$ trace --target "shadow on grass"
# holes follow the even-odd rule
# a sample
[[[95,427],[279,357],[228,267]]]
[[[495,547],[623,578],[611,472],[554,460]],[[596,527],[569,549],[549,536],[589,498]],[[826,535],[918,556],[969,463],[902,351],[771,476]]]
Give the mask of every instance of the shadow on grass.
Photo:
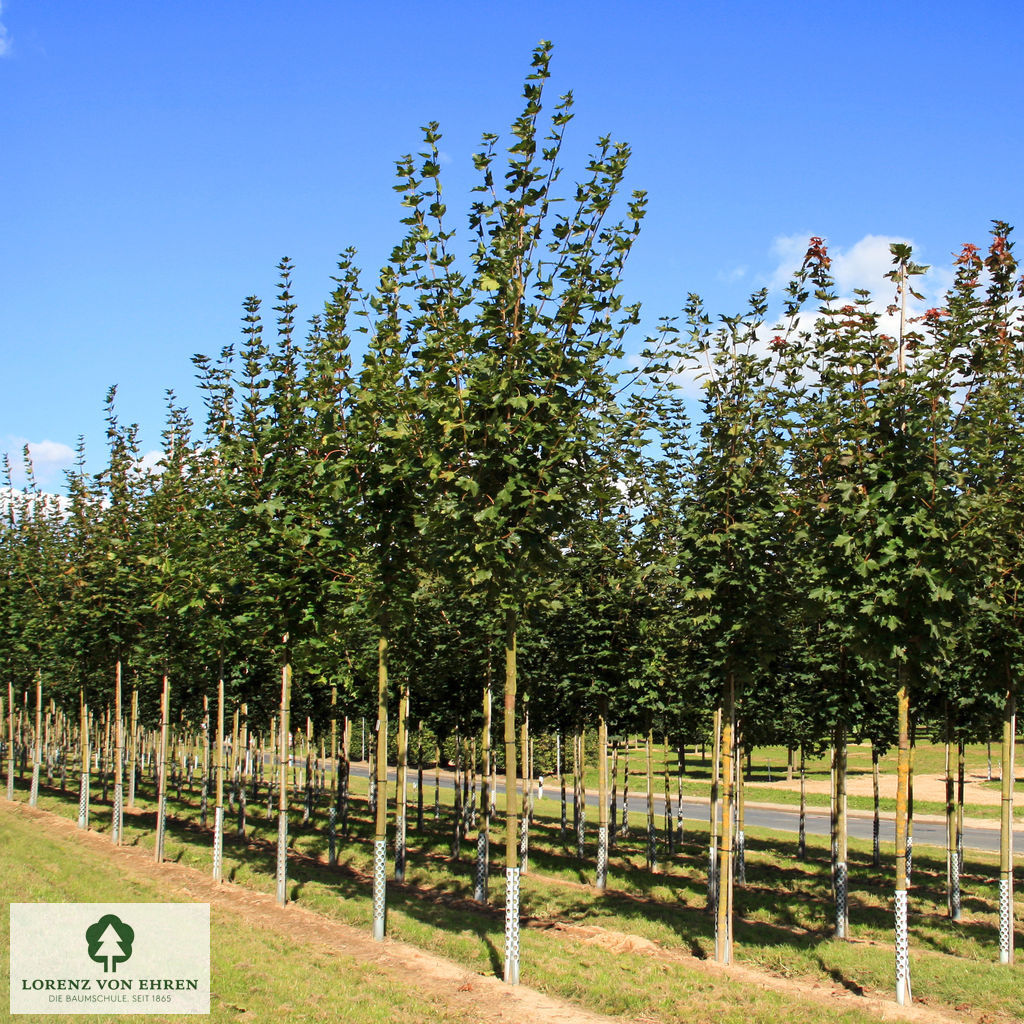
[[[713,939],[713,923],[706,911],[707,834],[693,829],[679,851],[662,859],[663,872],[651,875],[645,864],[646,837],[618,838],[610,859],[609,892],[599,897],[593,889],[594,832],[587,838],[588,861],[578,861],[572,832],[563,844],[557,820],[537,820],[531,833],[531,866],[536,884],[523,885],[524,926],[548,926],[552,921],[585,922],[651,935],[663,924],[690,955],[706,958]],[[798,862],[796,840],[748,840],[748,886],[735,888],[735,939],[740,949],[786,948],[848,990],[862,994],[862,986],[828,963],[817,950],[833,936],[829,861],[818,855]],[[450,858],[450,811],[438,821],[425,820],[422,832],[410,829],[408,883],[388,882],[389,909],[438,934],[427,943],[443,956],[463,942],[476,947],[497,977],[502,973],[501,909],[472,901],[473,851],[465,842],[459,860]],[[289,878],[291,898],[305,903],[313,883],[341,900],[370,903],[373,826],[366,800],[352,797],[350,841],[337,840],[341,864],[327,864],[326,808],[317,806],[312,823],[302,825],[300,805],[290,820]],[[984,921],[968,920],[943,933],[945,860],[915,852],[912,935],[917,946],[955,955],[957,941],[993,942],[993,927]],[[232,862],[227,875],[272,892],[276,870],[276,814],[268,821],[259,802],[248,801],[248,836],[236,835],[234,813],[226,810],[225,857]],[[850,851],[851,922],[858,928],[881,934],[891,933],[892,874],[872,867],[870,852]],[[199,794],[183,792],[183,802],[169,801],[166,841],[180,846],[173,860],[207,863],[212,860],[212,831],[201,823]],[[126,840],[137,843],[156,828],[151,789],[143,784],[137,791],[138,808],[126,816]],[[77,816],[77,795],[41,785],[40,793],[62,804],[66,818]],[[965,893],[964,912],[992,914],[993,901]],[[93,800],[93,821],[105,831],[109,829],[110,805]],[[992,886],[992,878],[973,872],[964,875],[964,885]],[[493,870],[492,892],[500,875]]]

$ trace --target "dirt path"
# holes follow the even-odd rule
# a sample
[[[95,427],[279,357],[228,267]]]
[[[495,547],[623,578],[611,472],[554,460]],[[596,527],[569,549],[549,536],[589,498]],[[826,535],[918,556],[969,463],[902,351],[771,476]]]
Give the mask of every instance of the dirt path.
[[[231,883],[218,884],[198,870],[171,862],[155,865],[149,852],[132,846],[113,847],[105,834],[80,831],[71,819],[0,799],[0,814],[17,814],[30,819],[34,826],[69,841],[82,844],[117,865],[120,870],[151,881],[198,902],[205,902],[244,918],[251,926],[270,930],[350,956],[394,975],[396,983],[407,984],[412,970],[419,989],[487,1024],[610,1024],[623,1019],[600,1015],[522,985],[512,989],[493,977],[480,975],[411,945],[390,939],[378,944],[360,929],[325,918],[294,903],[281,908],[272,897]],[[647,939],[594,926],[557,922],[545,925],[578,942],[621,952],[638,952],[696,970],[840,1010],[861,1009],[880,1021],[908,1021],[925,1024],[963,1024],[964,1016],[924,1006],[899,1007],[883,998],[852,992],[840,986],[778,977],[736,963],[727,967],[693,957],[680,949],[669,949]],[[648,1017],[636,1024],[649,1024]]]
[[[965,787],[964,802],[999,808],[1001,797],[999,790],[986,787],[987,775],[983,773],[976,773],[965,777]],[[915,773],[913,779],[915,799],[945,804],[945,775],[932,775]],[[848,795],[869,797],[873,796],[873,785],[870,773],[849,774],[847,779]],[[881,797],[896,800],[896,776],[892,774],[881,774],[879,781],[879,792]],[[799,779],[789,782],[784,778],[770,783],[759,781],[755,785],[760,789],[767,789],[799,791]],[[819,778],[808,778],[805,783],[807,792],[828,794],[830,790],[830,780]]]

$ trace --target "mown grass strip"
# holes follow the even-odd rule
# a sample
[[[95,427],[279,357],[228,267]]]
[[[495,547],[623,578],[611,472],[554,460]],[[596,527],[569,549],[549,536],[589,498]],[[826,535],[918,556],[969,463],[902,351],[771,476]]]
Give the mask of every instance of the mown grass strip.
[[[655,876],[645,871],[643,831],[634,827],[634,840],[618,841],[611,860],[608,895],[599,899],[592,890],[593,863],[576,861],[571,835],[561,844],[557,821],[539,819],[532,833],[530,874],[524,879],[524,982],[605,1013],[655,1016],[694,988],[717,1006],[718,1019],[771,1020],[842,1020],[816,1006],[797,1018],[788,1000],[784,1012],[769,1000],[753,1008],[726,981],[687,962],[691,955],[707,958],[711,948],[711,922],[704,912],[707,832],[702,824],[688,826],[686,843]],[[868,843],[850,842],[851,943],[833,941],[827,841],[809,837],[810,859],[798,862],[793,836],[752,829],[748,834],[748,886],[737,888],[736,959],[780,977],[888,997],[891,984],[891,844],[885,844],[882,870],[872,868]],[[997,965],[994,858],[970,851],[964,873],[964,920],[956,926],[945,919],[944,860],[940,850],[915,852],[911,928],[916,996],[951,1012],[1024,1020],[1024,970]],[[407,886],[389,886],[389,933],[485,973],[498,973],[503,941],[499,909],[472,904],[471,852],[467,843],[460,861],[448,858],[449,806],[436,824],[429,809],[422,835],[411,829]],[[327,868],[322,810],[315,829],[293,820],[290,896],[316,911],[370,930],[371,823],[357,782],[351,841],[341,844],[339,868]],[[250,802],[249,833],[244,841],[228,833],[225,849],[226,876],[267,893],[273,890],[274,825]],[[210,871],[210,833],[198,827],[197,796],[174,806],[167,847],[168,857]],[[151,847],[151,807],[144,798],[126,824],[127,841]],[[655,943],[664,956],[607,950],[596,940],[622,934]],[[41,802],[73,817],[74,802],[47,792]],[[564,927],[595,927],[602,933],[585,941]],[[644,988],[623,987],[625,975],[642,979]],[[106,808],[93,821],[105,829]],[[500,886],[492,879],[492,894],[500,900]],[[696,1021],[707,1007],[693,1006]]]

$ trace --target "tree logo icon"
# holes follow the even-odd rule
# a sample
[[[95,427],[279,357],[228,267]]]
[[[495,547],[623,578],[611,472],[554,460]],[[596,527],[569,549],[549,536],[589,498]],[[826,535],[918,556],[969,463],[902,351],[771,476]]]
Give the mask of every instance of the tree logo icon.
[[[132,956],[132,945],[134,938],[134,930],[113,914],[106,914],[87,929],[85,934],[88,945],[88,954],[93,961],[104,964],[104,973],[116,972],[117,964],[127,961]]]

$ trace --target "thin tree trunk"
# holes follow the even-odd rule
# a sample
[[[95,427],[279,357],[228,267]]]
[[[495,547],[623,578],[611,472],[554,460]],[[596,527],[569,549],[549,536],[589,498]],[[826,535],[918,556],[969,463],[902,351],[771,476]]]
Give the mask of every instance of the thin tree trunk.
[[[681,852],[684,840],[683,795],[683,782],[685,770],[685,744],[679,743],[677,750],[677,844]]]
[[[102,790],[102,802],[106,802],[108,793],[110,758],[110,735],[111,731],[110,710],[109,705],[104,708],[103,717],[103,736],[100,763],[100,775]],[[25,754],[24,731],[22,726],[22,776],[24,775],[24,758]],[[180,799],[180,783],[179,785],[179,801]]]
[[[646,856],[648,870],[654,872],[658,871],[655,815],[654,810],[654,781],[653,758],[653,728],[649,723],[646,742],[646,799],[647,821],[647,852]]]
[[[138,772],[138,751],[139,735],[138,712],[138,692],[137,687],[133,687],[132,693],[129,762],[128,807],[134,809],[135,802],[136,780]]]
[[[454,744],[453,810],[450,854],[453,859],[458,859],[460,854],[461,838],[461,830],[463,825],[461,776],[463,767],[461,734],[457,728],[455,735]]]
[[[167,675],[164,675],[161,708],[161,727],[159,756],[156,831],[154,858],[157,864],[163,862],[164,850],[167,776],[169,712],[169,695],[170,689]]]
[[[1013,815],[1012,811],[1014,779],[1016,711],[1016,695],[1010,676],[1011,668],[1007,660],[1007,679],[1008,685],[1004,707],[1001,766],[1001,814],[1000,847],[999,915],[1000,963],[1010,965],[1014,960],[1013,871]]]
[[[14,801],[15,743],[14,708],[13,683],[9,679],[8,686],[8,712],[7,719],[8,733],[6,774],[7,790],[7,800]],[[82,714],[81,721],[82,746],[83,750],[87,750],[84,704],[84,695],[81,699]],[[87,755],[83,755],[82,772],[82,795],[87,793],[87,778],[88,766]],[[80,808],[79,827],[84,828],[88,826],[82,824],[83,813]]]
[[[907,887],[911,885],[912,876],[913,850],[914,800],[914,766],[916,747],[916,719],[911,715],[910,722],[910,740],[908,778],[907,825],[906,865]]]
[[[349,821],[351,778],[351,719],[346,715],[344,719],[341,749],[342,773],[339,781],[340,793],[340,806],[339,810],[341,822],[342,836],[347,839],[349,835]]]
[[[623,751],[623,791],[622,820],[620,833],[623,838],[629,837],[629,781],[630,777],[629,754],[629,736],[627,735]]]
[[[718,905],[716,919],[716,960],[724,965],[732,962],[733,814],[733,800],[735,745],[735,707],[734,676],[730,670],[726,679],[722,715],[722,737],[721,741],[723,786],[721,820],[721,833],[722,841],[719,860],[719,880]]]
[[[663,774],[665,809],[665,842],[669,856],[674,853],[675,845],[675,837],[674,820],[669,765],[669,743],[666,735],[663,745]]]
[[[410,701],[410,693],[408,680],[402,682],[398,708],[397,743],[395,849],[395,881],[404,883],[406,863],[407,808],[408,729],[408,720]]]
[[[378,680],[375,766],[376,792],[373,885],[373,939],[382,941],[385,934],[387,827],[387,755],[389,651],[387,627],[383,626],[378,642]]]
[[[806,858],[806,786],[805,749],[801,743],[800,752],[799,770],[800,784],[799,817],[798,834],[798,859],[803,862]]]
[[[957,750],[957,785],[956,808],[956,830],[955,859],[957,886],[959,892],[963,868],[963,822],[965,771],[965,742],[962,738],[958,741]],[[960,907],[957,906],[957,915],[954,920],[960,921]]]
[[[605,892],[607,885],[607,876],[609,841],[609,807],[607,750],[608,744],[607,719],[608,698],[602,697],[599,706],[598,733],[598,783],[599,795],[598,842],[595,885],[599,892]]]
[[[741,765],[741,736],[737,727],[737,754],[736,799],[737,809],[736,818],[735,863],[734,878],[736,883],[742,886],[746,886],[745,855],[745,795],[746,781]],[[747,755],[749,768],[750,751]]]
[[[120,659],[118,659],[115,668],[115,719],[114,723],[115,735],[112,838],[113,845],[121,845],[123,838],[123,767],[124,741],[122,715],[122,668]]]
[[[488,897],[490,826],[490,805],[491,801],[490,784],[491,754],[492,682],[490,657],[488,660],[482,698],[481,759],[481,780],[474,897],[479,903],[487,903]]]
[[[277,891],[277,902],[281,905],[286,905],[287,899],[288,794],[287,773],[290,755],[290,708],[292,677],[292,669],[287,651],[281,673],[282,682],[280,712],[279,737],[278,834],[276,871]],[[223,778],[223,745],[218,756],[221,767],[221,781]],[[219,735],[223,733],[223,718],[219,711]],[[222,780],[217,787],[222,786]],[[218,794],[219,802],[222,797]]]
[[[896,884],[894,904],[895,924],[896,997],[898,1005],[910,1005],[912,1001],[910,978],[909,951],[907,922],[908,874],[907,870],[910,767],[909,698],[906,668],[900,664],[897,702],[898,714],[898,742],[896,820]]]
[[[520,737],[522,772],[522,814],[520,824],[520,862],[521,874],[527,874],[529,866],[529,825],[531,814],[531,794],[532,781],[529,770],[529,712],[524,710],[523,719],[520,726]]]
[[[33,765],[29,804],[37,807],[39,783],[43,756],[42,727],[42,678],[41,669],[36,670],[36,702],[35,723],[33,735]],[[120,833],[114,839],[115,844],[120,844]],[[120,810],[119,805],[115,810],[115,824],[117,820],[117,814]],[[118,671],[118,684],[121,677]]]
[[[423,828],[423,812],[424,808],[423,785],[423,743],[422,739],[423,723],[421,718],[417,724],[417,832],[422,834]]]
[[[576,739],[578,752],[577,769],[575,810],[577,858],[581,863],[585,858],[586,804],[585,799],[585,729],[581,724]]]
[[[878,749],[872,740],[872,775],[873,797],[873,828],[872,863],[875,868],[881,867],[880,844],[880,794],[879,761]]]
[[[517,809],[516,784],[516,743],[515,726],[517,663],[516,639],[517,633],[516,615],[514,609],[508,608],[505,617],[505,684],[504,707],[505,784],[506,848],[505,855],[506,875],[505,935],[503,980],[508,984],[515,985],[519,983],[519,908],[520,878],[516,847]]]
[[[835,930],[837,939],[847,939],[849,931],[848,890],[848,869],[847,865],[848,849],[847,788],[847,743],[846,732],[843,726],[838,726],[836,733],[835,747],[836,755],[836,847],[835,872]]]
[[[716,708],[713,717],[713,749],[710,798],[709,803],[709,855],[708,878],[708,910],[717,917],[718,895],[718,820],[720,785],[721,724],[722,718],[721,708]]]
[[[337,712],[337,686],[332,684],[331,693],[331,737],[330,756],[332,768],[331,798],[328,814],[328,864],[333,867],[337,862],[337,837],[340,797],[340,771],[338,745]]]
[[[441,761],[442,751],[440,739],[435,742],[435,767],[434,790],[434,819],[436,823],[440,818],[440,781]]]
[[[617,801],[618,777],[618,742],[614,741],[612,745],[611,780],[609,835],[609,848],[613,847],[617,829],[618,814]]]
[[[947,699],[944,706],[945,722],[944,759],[945,775],[946,848],[947,913],[952,921],[957,919],[954,908],[959,909],[960,898],[958,873],[956,869],[956,820],[955,787],[953,768],[953,731],[952,720]]]
[[[202,742],[202,778],[200,790],[200,820],[203,828],[207,827],[208,821],[210,770],[210,725],[209,702],[208,696],[204,693],[203,698]],[[129,794],[129,805],[132,804],[134,795],[130,787]],[[135,717],[134,710],[135,693],[133,693],[133,722]],[[134,751],[134,738],[131,744]]]
[[[558,737],[559,749],[558,747],[559,761],[557,768],[560,782],[560,840],[563,844],[566,842],[567,822],[567,801],[565,771],[565,763],[566,759],[561,748],[561,732]]]
[[[214,843],[212,876],[215,881],[222,882],[222,868],[224,817],[224,734],[225,699],[223,660],[220,656],[218,662],[218,698],[215,758],[215,770],[216,774],[215,789]]]

